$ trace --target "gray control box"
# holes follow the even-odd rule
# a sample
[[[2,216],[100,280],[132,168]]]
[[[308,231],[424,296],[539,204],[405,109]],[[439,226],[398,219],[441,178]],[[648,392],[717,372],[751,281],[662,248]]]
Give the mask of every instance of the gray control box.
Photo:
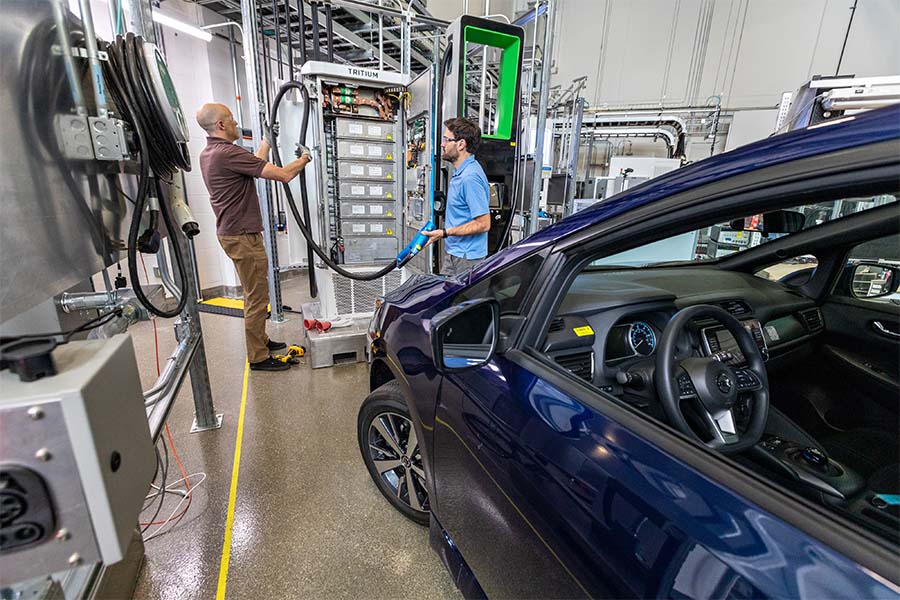
[[[380,182],[376,183],[368,182],[345,182],[341,181],[339,189],[339,195],[342,200],[346,200],[358,198],[385,199],[392,200],[397,197],[396,188],[394,182]]]
[[[0,502],[5,513],[0,529],[0,587],[98,560],[110,565],[124,558],[155,470],[156,461],[145,410],[138,370],[130,335],[122,334],[109,339],[71,342],[52,351],[58,374],[31,382],[23,382],[7,370],[0,374]]]
[[[391,142],[374,142],[350,140],[338,139],[338,157],[341,159],[387,161],[393,161],[395,157],[395,145]]]
[[[372,162],[354,161],[342,159],[338,161],[338,175],[341,180],[360,180],[383,181],[390,182],[395,180],[395,170],[393,164],[376,163]]]
[[[343,236],[366,236],[370,235],[379,236],[394,236],[400,234],[396,229],[396,220],[392,219],[388,220],[352,220],[348,219],[341,222],[341,232]]]
[[[380,121],[375,122],[358,119],[336,118],[337,138],[349,138],[370,140],[377,141],[393,141],[395,138],[395,124],[390,122]]]
[[[357,200],[355,201],[343,201],[340,203],[342,219],[369,219],[394,218],[396,214],[396,202],[367,201]]]
[[[397,238],[383,237],[347,237],[345,241],[344,259],[346,264],[374,264],[393,261],[399,251]]]

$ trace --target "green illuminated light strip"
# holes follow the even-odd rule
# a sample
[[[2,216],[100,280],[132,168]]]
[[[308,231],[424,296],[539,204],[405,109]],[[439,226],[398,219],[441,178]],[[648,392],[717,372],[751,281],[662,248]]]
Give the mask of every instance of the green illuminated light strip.
[[[500,64],[497,94],[497,125],[496,132],[491,135],[483,135],[484,138],[504,140],[511,140],[513,133],[513,117],[517,100],[516,93],[521,60],[521,39],[517,36],[472,26],[465,26],[463,34],[464,43],[463,50],[464,57],[469,43],[478,44],[502,50]],[[463,71],[462,82],[466,82],[466,61],[463,60]]]

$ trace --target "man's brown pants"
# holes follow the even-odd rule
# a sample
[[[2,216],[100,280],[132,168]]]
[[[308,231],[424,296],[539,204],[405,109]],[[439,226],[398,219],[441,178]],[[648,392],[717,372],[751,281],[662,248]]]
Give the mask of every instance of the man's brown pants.
[[[243,289],[244,303],[245,339],[248,362],[253,363],[265,360],[269,355],[267,344],[269,340],[265,329],[269,301],[267,276],[268,262],[261,232],[234,236],[218,236],[222,248],[235,265]]]

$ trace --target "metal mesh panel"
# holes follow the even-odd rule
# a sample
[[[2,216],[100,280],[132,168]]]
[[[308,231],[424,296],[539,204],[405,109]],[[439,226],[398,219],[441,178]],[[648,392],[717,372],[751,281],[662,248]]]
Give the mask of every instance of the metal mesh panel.
[[[335,297],[335,302],[338,315],[348,315],[353,313],[353,295],[352,286],[354,281],[333,274],[333,281]]]
[[[383,284],[381,280],[373,281],[360,281],[354,282],[354,312],[369,312],[374,310],[374,306],[375,300],[378,296],[383,295]]]
[[[376,298],[400,286],[402,282],[402,277],[400,271],[394,271],[375,281],[355,281],[333,274],[333,285],[335,297],[335,304],[338,316],[347,316],[371,313],[374,309],[374,305]]]

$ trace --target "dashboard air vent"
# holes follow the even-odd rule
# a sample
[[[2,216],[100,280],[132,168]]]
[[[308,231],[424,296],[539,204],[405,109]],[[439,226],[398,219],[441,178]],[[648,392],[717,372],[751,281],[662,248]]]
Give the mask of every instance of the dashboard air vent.
[[[593,352],[582,352],[584,353],[571,354],[563,356],[558,356],[554,358],[555,361],[572,373],[588,382],[592,382],[593,362]]]
[[[730,300],[719,303],[719,306],[735,317],[740,318],[751,314],[751,308],[747,303],[741,300]]]
[[[820,331],[824,328],[824,324],[821,313],[818,308],[813,308],[802,311],[799,313],[807,330],[811,334],[816,333]]]
[[[557,317],[551,321],[548,331],[549,333],[561,331],[564,327],[564,319],[561,317]]]

